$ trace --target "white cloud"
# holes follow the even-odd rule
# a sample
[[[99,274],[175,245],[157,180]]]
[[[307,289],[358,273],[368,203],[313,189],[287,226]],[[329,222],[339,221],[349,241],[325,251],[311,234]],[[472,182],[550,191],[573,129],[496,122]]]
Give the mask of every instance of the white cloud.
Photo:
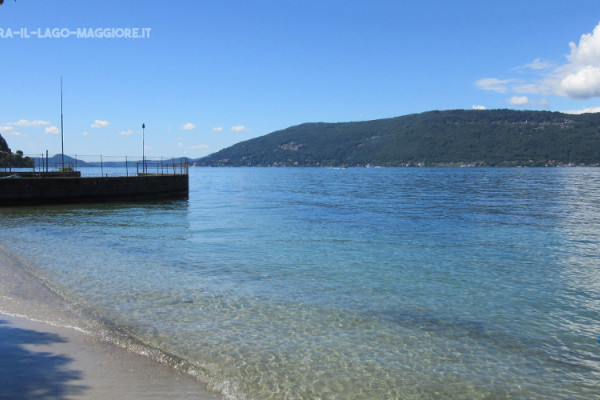
[[[556,91],[557,93],[567,97],[578,99],[587,99],[600,96],[600,67],[596,66],[586,66],[577,69],[563,78],[558,84]]]
[[[180,142],[178,143],[178,147],[184,147],[185,146],[184,143]]]
[[[600,107],[589,107],[591,108],[587,108],[580,110],[570,110],[562,111],[563,113],[570,114],[575,114],[594,113],[600,113]]]
[[[508,85],[515,81],[512,79],[501,80],[496,78],[485,78],[477,81],[475,85],[481,89],[485,90],[494,91],[500,93],[506,93],[508,90]]]
[[[95,120],[93,124],[92,123],[91,128],[104,128],[109,126],[111,124],[107,121],[97,120]]]
[[[83,132],[82,136],[89,136],[90,135],[89,132],[85,131],[86,132]]]
[[[196,127],[193,123],[189,122],[185,124],[184,124],[179,128],[182,130],[192,130],[196,129]]]
[[[536,80],[527,81],[512,79],[485,78],[474,83],[480,89],[504,93],[511,92],[525,94],[551,94],[576,99],[587,99],[600,96],[600,22],[594,29],[592,33],[588,33],[581,36],[578,44],[573,42],[569,43],[570,53],[566,56],[567,62],[561,65],[556,65],[538,58],[531,63],[524,65],[528,68],[537,71],[543,71],[543,75]]]
[[[223,131],[223,127],[221,126],[217,126],[219,127],[213,127],[212,130],[218,132],[219,132]]]
[[[519,79],[504,79],[504,80],[493,78],[486,78],[475,82],[475,85],[482,90],[492,91],[503,94],[510,92],[519,93],[526,93],[530,94],[543,92],[542,91],[538,83],[529,83]]]
[[[528,97],[526,96],[512,96],[508,101],[510,104],[515,105],[525,105],[530,104],[530,101]]]
[[[534,106],[545,106],[549,105],[549,103],[546,99],[536,100],[531,99],[527,96],[514,96],[508,99],[508,103],[512,105],[521,106],[529,105]]]
[[[204,150],[209,149],[209,146],[204,144],[200,144],[196,145],[188,146],[187,149],[192,150]]]
[[[133,130],[130,129],[126,131],[119,131],[119,135],[127,136],[131,136],[134,133]]]
[[[549,106],[550,104],[550,102],[545,99],[542,99],[538,101],[534,101],[532,104],[543,106]]]
[[[246,127],[242,125],[237,125],[239,126],[232,126],[231,129],[232,131],[237,132],[242,132],[247,131]]]
[[[20,136],[21,134],[20,132],[16,131],[15,130],[13,126],[3,125],[4,126],[0,126],[0,134],[5,134],[15,136]]]
[[[49,134],[58,135],[60,133],[59,129],[55,126],[45,127],[45,133]]]
[[[546,93],[549,91],[545,89],[538,83],[516,83],[510,87],[511,92],[526,94],[533,94]]]
[[[485,106],[481,105],[473,105],[472,108],[474,110],[486,110],[487,108]]]
[[[569,43],[571,50],[571,54],[566,57],[572,64],[579,65],[600,65],[600,22],[591,33],[582,35],[578,46],[573,42]]]
[[[7,123],[6,125],[16,126],[25,127],[38,127],[43,126],[50,125],[50,122],[41,120],[35,120],[31,121],[22,119],[18,121],[11,123]]]
[[[534,70],[539,70],[548,69],[554,67],[554,64],[550,62],[542,61],[539,57],[532,62],[533,63],[525,64],[525,67]]]
[[[26,128],[46,126],[52,124],[48,121],[40,120],[28,120],[22,119],[16,122],[5,122],[0,125],[0,134],[15,136],[20,136],[23,134],[15,129],[15,127],[22,127]],[[46,133],[55,133],[54,130],[57,129],[55,126],[45,128]]]

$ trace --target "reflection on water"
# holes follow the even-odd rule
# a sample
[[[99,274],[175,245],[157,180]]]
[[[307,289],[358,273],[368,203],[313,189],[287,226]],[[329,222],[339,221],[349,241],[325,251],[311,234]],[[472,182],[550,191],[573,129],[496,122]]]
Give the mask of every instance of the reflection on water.
[[[249,169],[191,169],[189,201],[0,209],[0,238],[5,246],[27,257],[38,274],[73,303],[161,353],[151,353],[158,358],[171,354],[170,362],[185,368],[228,398],[499,398],[587,398],[598,395],[600,314],[600,170],[594,169]]]

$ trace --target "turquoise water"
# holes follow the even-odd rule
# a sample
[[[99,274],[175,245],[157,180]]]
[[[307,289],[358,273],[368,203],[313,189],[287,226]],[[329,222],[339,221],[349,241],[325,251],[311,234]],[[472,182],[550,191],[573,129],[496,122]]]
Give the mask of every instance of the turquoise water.
[[[599,399],[600,393],[600,169],[454,169],[192,168],[189,200],[157,203],[38,207],[0,209],[0,239],[3,247],[24,257],[29,268],[71,303],[102,322],[116,336],[130,338],[125,343],[192,374],[228,399],[547,399]]]

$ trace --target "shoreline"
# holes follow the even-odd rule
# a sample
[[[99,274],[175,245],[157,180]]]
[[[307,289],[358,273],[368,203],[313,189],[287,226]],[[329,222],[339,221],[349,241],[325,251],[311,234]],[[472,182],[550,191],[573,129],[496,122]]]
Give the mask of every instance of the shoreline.
[[[0,398],[96,399],[118,398],[123,399],[188,399],[217,400],[222,397],[210,391],[192,376],[143,355],[137,354],[86,331],[86,321],[78,320],[77,312],[19,264],[23,262],[0,246],[0,355]]]

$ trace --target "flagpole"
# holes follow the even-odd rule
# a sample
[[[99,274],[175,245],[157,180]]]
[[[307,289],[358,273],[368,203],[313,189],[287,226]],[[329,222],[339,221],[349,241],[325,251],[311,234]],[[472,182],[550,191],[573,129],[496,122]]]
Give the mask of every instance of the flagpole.
[[[146,173],[146,169],[145,152],[145,123],[142,124],[143,134],[143,173]]]
[[[63,124],[63,101],[62,80],[62,75],[60,78],[60,83],[61,89],[60,93],[61,95],[61,155],[62,169],[63,173],[65,171],[64,160],[64,145]]]

